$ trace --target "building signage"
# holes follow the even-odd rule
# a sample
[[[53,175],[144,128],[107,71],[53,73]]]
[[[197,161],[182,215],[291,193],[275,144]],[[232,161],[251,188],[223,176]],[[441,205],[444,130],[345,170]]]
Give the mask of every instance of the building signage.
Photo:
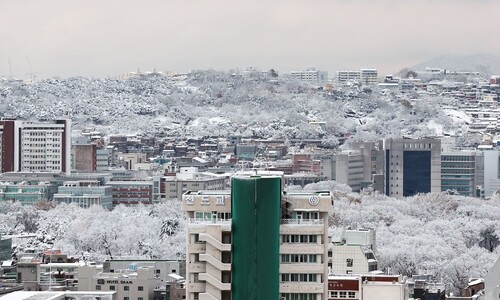
[[[319,202],[319,197],[315,196],[311,196],[309,199],[309,203],[314,206],[316,206]]]
[[[329,280],[328,283],[328,290],[347,290],[354,291],[359,290],[359,280],[356,280],[346,279],[344,280]]]
[[[194,197],[191,195],[185,195],[184,197],[186,204],[194,204]]]
[[[97,282],[97,284],[101,285],[104,284],[132,284],[133,282],[129,280],[110,280],[98,279]]]

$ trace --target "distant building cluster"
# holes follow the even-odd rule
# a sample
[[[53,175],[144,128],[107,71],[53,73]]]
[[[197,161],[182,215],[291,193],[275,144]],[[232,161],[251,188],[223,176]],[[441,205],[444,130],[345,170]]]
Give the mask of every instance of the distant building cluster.
[[[1,160],[4,172],[0,176],[0,201],[18,201],[29,206],[41,201],[52,201],[56,203],[75,203],[82,207],[100,205],[110,209],[117,205],[153,204],[172,199],[181,199],[183,194],[190,191],[225,189],[229,184],[229,179],[235,171],[255,169],[284,172],[284,184],[304,186],[308,184],[328,180],[347,185],[357,192],[368,189],[380,192],[392,197],[402,197],[431,192],[448,192],[474,197],[489,197],[500,189],[499,152],[494,142],[486,140],[476,148],[461,149],[456,147],[455,137],[417,139],[395,138],[377,142],[353,142],[348,150],[331,149],[321,145],[321,140],[261,140],[232,136],[225,138],[204,138],[160,140],[135,136],[110,136],[106,141],[100,132],[93,130],[84,130],[81,136],[73,138],[69,135],[71,123],[67,120],[35,122],[3,120]],[[327,126],[323,121],[311,122],[310,126]]]

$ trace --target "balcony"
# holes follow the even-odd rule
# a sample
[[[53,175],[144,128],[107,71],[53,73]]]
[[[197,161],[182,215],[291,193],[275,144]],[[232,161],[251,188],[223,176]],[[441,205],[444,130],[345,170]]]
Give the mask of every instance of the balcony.
[[[199,276],[199,280],[205,281],[218,289],[222,291],[227,291],[231,290],[231,283],[223,283],[214,277],[206,273],[200,273]]]
[[[208,293],[200,293],[199,296],[199,300],[220,300]]]
[[[324,293],[325,289],[325,287],[324,283],[320,283],[300,282],[281,282],[280,285],[279,292],[282,293]]]
[[[190,273],[202,273],[206,272],[206,264],[202,262],[192,262],[194,263],[189,263],[187,264],[187,268]]]
[[[231,231],[231,223],[232,223],[231,219],[227,219],[209,218],[205,219],[201,218],[189,218],[188,221],[188,227],[193,228],[199,227],[204,228],[205,226],[212,225],[221,225],[223,231]]]
[[[280,232],[282,234],[324,234],[325,230],[324,219],[281,219]]]
[[[213,237],[209,235],[204,233],[200,233],[199,236],[199,240],[202,241],[206,242],[211,245],[215,247],[217,249],[221,251],[231,251],[231,244],[224,244]]]
[[[223,263],[218,259],[209,254],[200,254],[200,261],[209,263],[210,264],[218,269],[222,271],[231,271],[231,264],[229,263]]]
[[[206,286],[205,288],[206,284],[203,282],[198,282],[196,283],[188,283],[187,286],[187,290],[188,288],[190,292],[198,292],[200,293],[205,292]]]
[[[279,224],[286,225],[323,225],[324,223],[324,219],[281,219],[281,223]]]

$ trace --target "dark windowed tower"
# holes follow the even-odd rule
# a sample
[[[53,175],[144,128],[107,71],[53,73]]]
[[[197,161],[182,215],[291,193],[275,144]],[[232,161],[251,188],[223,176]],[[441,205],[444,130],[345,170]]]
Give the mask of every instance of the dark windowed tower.
[[[411,196],[420,193],[441,192],[441,142],[437,139],[387,139],[384,141],[385,159],[385,192],[388,196],[397,197]]]

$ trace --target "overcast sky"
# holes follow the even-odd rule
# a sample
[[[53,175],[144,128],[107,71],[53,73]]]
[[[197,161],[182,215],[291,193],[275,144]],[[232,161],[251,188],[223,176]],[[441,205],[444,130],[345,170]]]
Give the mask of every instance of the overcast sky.
[[[273,68],[283,72],[313,66],[333,73],[340,69],[378,68],[382,72],[393,72],[439,55],[464,55],[480,53],[500,54],[500,1],[494,0],[256,0],[248,1],[182,0],[0,0],[0,75],[9,76],[9,58],[13,76],[25,78],[30,71],[28,57],[33,70],[39,77],[80,75],[97,77],[114,76],[138,69],[183,72],[193,69],[226,69],[253,66],[263,70]]]

